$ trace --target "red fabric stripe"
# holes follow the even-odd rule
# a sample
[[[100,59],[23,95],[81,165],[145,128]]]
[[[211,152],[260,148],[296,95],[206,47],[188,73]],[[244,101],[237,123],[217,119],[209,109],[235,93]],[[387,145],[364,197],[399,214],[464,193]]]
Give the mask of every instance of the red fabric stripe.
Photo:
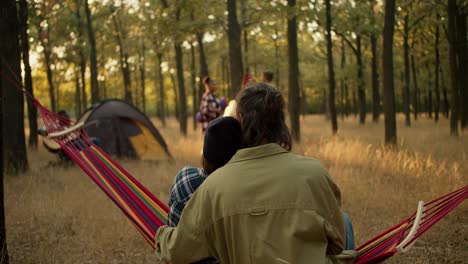
[[[117,163],[108,156],[105,152],[98,148],[97,148],[105,157],[111,161],[113,165],[117,167],[120,171],[134,183],[159,206],[165,211],[168,212],[169,210],[168,206],[164,203],[162,202],[158,199],[150,192],[138,181]]]

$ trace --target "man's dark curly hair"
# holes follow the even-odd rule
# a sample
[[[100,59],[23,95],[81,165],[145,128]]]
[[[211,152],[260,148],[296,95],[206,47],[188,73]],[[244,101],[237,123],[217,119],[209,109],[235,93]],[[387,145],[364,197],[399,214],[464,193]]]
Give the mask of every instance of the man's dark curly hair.
[[[242,123],[243,143],[243,147],[253,147],[271,143],[277,143],[290,152],[292,146],[292,142],[288,127],[286,127],[284,110],[285,104],[284,98],[279,90],[268,84],[264,83],[252,83],[239,93],[236,99],[237,103],[237,114]]]

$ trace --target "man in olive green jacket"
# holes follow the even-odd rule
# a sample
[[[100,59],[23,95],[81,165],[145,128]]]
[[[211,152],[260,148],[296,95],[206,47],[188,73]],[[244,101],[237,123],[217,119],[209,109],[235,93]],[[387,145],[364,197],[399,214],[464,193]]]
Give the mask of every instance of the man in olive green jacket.
[[[184,210],[178,226],[174,228],[163,226],[156,233],[156,253],[164,260],[175,264],[193,262],[212,256],[222,263],[325,263],[334,262],[343,249],[345,230],[340,205],[340,191],[319,161],[290,153],[291,145],[291,138],[284,121],[284,100],[280,92],[271,86],[263,83],[253,84],[238,95],[238,117],[242,124],[244,149],[239,150],[228,164],[211,174],[193,195]]]

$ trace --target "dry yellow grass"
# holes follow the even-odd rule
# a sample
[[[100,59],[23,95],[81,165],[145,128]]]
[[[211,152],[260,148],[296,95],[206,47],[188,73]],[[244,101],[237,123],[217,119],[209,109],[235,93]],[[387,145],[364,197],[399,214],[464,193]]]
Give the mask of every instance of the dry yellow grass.
[[[413,124],[412,129],[405,128],[399,119],[399,150],[386,150],[382,147],[383,123],[360,126],[353,117],[340,123],[339,136],[330,137],[330,125],[320,116],[308,116],[302,120],[302,144],[294,146],[293,151],[320,159],[329,169],[342,191],[343,208],[352,216],[358,245],[404,218],[414,211],[418,200],[429,200],[468,184],[468,135],[463,135],[457,139],[448,136],[448,123],[444,120],[437,124],[430,120],[423,119]],[[48,167],[47,163],[56,158],[41,147],[38,151],[29,153],[31,169],[26,175],[5,178],[5,195],[7,238],[12,263],[157,263],[157,259],[132,225],[99,189],[77,168]],[[468,204],[465,202],[420,238],[410,253],[392,258],[388,263],[468,263]],[[202,141],[199,131],[191,131],[187,138],[182,138],[178,132],[178,125],[171,119],[167,127],[159,129],[166,140],[175,159],[173,163],[151,163],[136,161],[120,161],[123,165],[156,195],[166,201],[170,186],[177,171],[187,164],[198,165]],[[156,119],[156,126],[161,127]]]

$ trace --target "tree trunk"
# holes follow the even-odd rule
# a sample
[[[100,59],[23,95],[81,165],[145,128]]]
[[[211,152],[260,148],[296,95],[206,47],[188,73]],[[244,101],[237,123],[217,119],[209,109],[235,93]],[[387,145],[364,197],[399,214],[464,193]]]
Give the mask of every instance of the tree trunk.
[[[46,71],[47,79],[49,87],[49,94],[51,110],[56,113],[56,105],[55,90],[53,80],[53,73],[51,67],[51,51],[49,35],[49,28],[48,28],[44,31],[42,27],[41,27],[39,22],[38,28],[39,38],[40,42],[43,47],[43,51],[45,62]]]
[[[325,0],[326,8],[326,32],[327,58],[328,68],[329,90],[329,95],[328,99],[330,115],[331,122],[332,128],[332,134],[336,134],[338,129],[336,109],[335,106],[335,79],[334,66],[332,48],[331,27],[332,23],[331,14],[330,0]]]
[[[457,30],[459,42],[458,52],[459,64],[459,81],[460,103],[460,115],[461,127],[463,131],[468,125],[468,61],[467,24],[467,17],[468,7],[463,8],[462,6],[459,6],[458,9]],[[461,5],[460,1],[458,5]]]
[[[372,86],[373,108],[373,122],[377,123],[379,121],[380,111],[381,111],[380,106],[380,102],[379,81],[378,68],[377,39],[376,37],[373,33],[370,38],[371,42],[372,58]]]
[[[185,88],[184,76],[183,65],[183,54],[182,50],[181,43],[175,43],[176,66],[177,70],[178,90],[178,105],[179,115],[178,115],[180,127],[180,131],[185,137],[187,134],[187,106]]]
[[[178,87],[176,81],[175,77],[173,73],[170,73],[170,77],[174,94],[174,104],[175,116],[178,121],[179,121],[180,117],[180,111],[179,102],[178,97],[179,99],[177,88]]]
[[[396,145],[397,141],[395,109],[394,79],[393,64],[393,41],[395,18],[395,0],[386,0],[385,5],[385,15],[383,37],[383,54],[382,58],[383,66],[384,100],[385,128],[385,143],[387,144]]]
[[[276,37],[274,38],[275,54],[275,83],[277,88],[280,88],[280,57],[278,39],[278,32],[276,27],[275,29],[275,35]]]
[[[25,75],[24,80],[25,89],[34,97],[31,72],[31,67],[29,61],[29,40],[27,31],[28,29],[28,5],[26,0],[19,0],[20,28],[20,35],[21,41],[22,59],[24,67],[24,71]],[[36,107],[33,104],[31,98],[27,97],[28,121],[30,130],[28,143],[31,148],[36,149],[38,140],[37,111]]]
[[[346,117],[350,114],[351,108],[351,101],[349,95],[349,87],[347,81],[346,75],[344,71],[345,71],[346,61],[346,51],[344,41],[344,37],[341,37],[341,50],[342,54],[341,63],[342,75],[342,80],[344,96],[344,112]]]
[[[87,22],[87,28],[90,47],[90,60],[91,82],[91,101],[93,105],[99,101],[99,97],[98,78],[97,80],[98,74],[97,63],[96,46],[96,42],[92,22],[91,14],[88,3],[88,0],[85,0],[84,3]]]
[[[457,23],[456,24],[457,13],[458,13],[456,0],[448,0],[447,12],[448,14],[448,26],[449,48],[449,55],[450,71],[452,91],[452,106],[450,118],[450,133],[455,136],[458,136],[458,130],[459,110],[460,106],[459,102],[460,94],[458,82],[459,72],[459,68],[457,64],[457,52],[456,43],[458,43],[457,36],[457,29],[456,31]]]
[[[295,141],[300,141],[300,128],[299,117],[300,107],[299,84],[298,80],[299,74],[298,55],[297,36],[297,16],[295,12],[296,7],[296,0],[288,0],[288,6],[291,11],[289,12],[294,12],[293,14],[288,14],[287,30],[288,40],[289,66],[289,91],[288,102],[292,136]]]
[[[431,78],[428,78],[427,81],[428,81],[427,88],[426,108],[426,112],[427,112],[429,118],[432,118],[433,103],[432,92],[432,86],[433,86]],[[429,65],[427,65],[427,69],[428,75],[430,74],[431,70]]]
[[[0,253],[1,264],[8,264],[9,262],[8,250],[6,237],[4,199],[4,157],[3,153],[4,147],[3,143],[4,139],[3,131],[3,119],[4,111],[3,113],[4,104],[3,89],[16,89],[12,83],[5,80],[5,74],[0,74],[0,111],[0,135],[0,233],[1,247],[2,249]],[[8,34],[10,29],[7,24],[13,16],[8,16],[8,14],[15,14],[15,4],[15,0],[8,1],[2,1],[0,4],[0,14],[6,14],[5,16],[0,16],[0,34]],[[2,53],[8,54],[9,50],[5,50],[7,43],[0,41],[0,72],[4,72],[5,70],[3,58],[4,54]],[[9,45],[10,49],[14,48]],[[9,56],[8,59],[13,60]]]
[[[410,70],[409,47],[409,24],[408,19],[409,21],[408,15],[405,15],[404,20],[404,31],[403,35],[404,45],[404,75],[403,98],[403,107],[405,115],[405,124],[408,128],[411,126],[410,107]]]
[[[199,48],[199,64],[200,62],[199,69],[199,83],[198,98],[198,102],[200,102],[203,94],[205,90],[204,85],[202,82],[204,77],[209,75],[209,71],[204,49],[203,38],[204,34],[198,31],[196,35]]]
[[[2,136],[2,147],[5,170],[6,174],[17,174],[25,172],[28,167],[24,128],[24,104],[23,93],[20,91],[21,87],[21,52],[19,40],[19,23],[16,2],[12,0],[8,0],[0,2],[0,36],[2,36],[2,41],[0,41],[0,79],[2,123],[2,127],[7,128],[3,130]],[[4,223],[4,217],[0,214],[0,232],[2,244],[6,246]],[[2,255],[7,257],[6,247],[3,247]],[[1,202],[3,204],[3,196],[0,196]],[[18,81],[15,85],[14,80]],[[0,211],[3,212],[3,206]]]
[[[243,64],[245,65],[245,73],[249,73],[250,72],[249,65],[249,59],[248,55],[249,51],[248,38],[248,33],[246,28],[244,28],[243,31],[243,40],[244,48],[243,52],[244,56],[244,60]]]
[[[359,120],[360,124],[365,124],[366,114],[366,97],[365,93],[364,72],[364,68],[362,60],[361,41],[361,37],[359,34],[356,38],[356,55],[358,67],[357,67],[358,89],[359,111]]]
[[[75,113],[77,117],[81,115],[82,111],[81,106],[81,90],[80,79],[78,71],[76,65],[75,67],[74,73],[75,77]]]
[[[120,67],[122,72],[124,84],[124,98],[128,103],[132,104],[131,84],[130,71],[128,61],[128,52],[124,43],[126,40],[126,33],[117,17],[117,13],[113,15],[113,20],[116,32],[116,39],[119,46],[120,62]]]
[[[159,112],[159,117],[162,123],[162,124],[164,128],[166,124],[165,111],[165,98],[164,81],[164,77],[162,71],[162,65],[161,67],[162,61],[162,53],[157,53],[157,67],[159,86],[159,98],[158,102]],[[155,94],[158,94],[157,90],[156,92],[155,90]]]
[[[417,72],[415,62],[414,55],[412,55],[410,56],[411,60],[411,64],[413,79],[414,86],[413,95],[413,108],[414,120],[418,120],[419,108],[419,92],[417,78]]]
[[[144,113],[146,114],[146,96],[145,94],[146,90],[145,79],[146,81],[146,76],[145,71],[146,73],[145,62],[145,47],[144,42],[141,46],[141,53],[139,57],[139,64],[140,78],[141,94],[142,108]]]
[[[443,113],[445,118],[449,119],[450,105],[448,97],[447,87],[445,82],[444,73],[444,72],[441,67],[440,70],[440,75],[442,87],[443,103],[443,109],[444,113]]]
[[[197,103],[197,96],[196,75],[196,68],[195,63],[196,65],[195,58],[195,49],[192,42],[190,44],[191,50],[190,48],[191,61],[190,70],[191,74],[190,77],[190,81],[192,88],[192,107],[193,127],[195,131],[197,130],[197,126],[198,122],[196,118],[197,108],[198,104]],[[224,74],[224,66],[222,69]]]
[[[435,86],[435,98],[436,96],[435,105],[435,122],[438,122],[439,118],[440,104],[439,77],[440,67],[440,56],[439,49],[440,29],[439,24],[436,25],[435,38],[435,67],[434,71],[435,81],[434,88]],[[437,22],[439,23],[440,19],[439,15],[437,15]]]
[[[344,71],[346,60],[345,50],[344,41],[342,37],[341,40],[341,71],[340,90],[340,99],[341,119],[344,120],[344,116],[346,115],[347,116],[346,110],[345,97],[345,75]]]
[[[84,47],[83,28],[81,19],[80,8],[79,3],[82,1],[78,0],[76,1],[77,7],[75,14],[77,21],[78,41],[80,42],[78,51],[79,57],[80,76],[81,86],[80,84],[81,89],[79,92],[81,93],[80,98],[81,98],[81,102],[80,111],[78,114],[80,114],[86,110],[87,108],[86,82],[85,76],[86,72],[86,57],[84,51]]]
[[[229,48],[230,66],[230,70],[231,84],[229,96],[230,98],[234,98],[238,92],[240,90],[243,76],[242,56],[241,41],[241,29],[237,19],[237,14],[236,0],[227,0],[228,22],[228,31],[227,29]]]

